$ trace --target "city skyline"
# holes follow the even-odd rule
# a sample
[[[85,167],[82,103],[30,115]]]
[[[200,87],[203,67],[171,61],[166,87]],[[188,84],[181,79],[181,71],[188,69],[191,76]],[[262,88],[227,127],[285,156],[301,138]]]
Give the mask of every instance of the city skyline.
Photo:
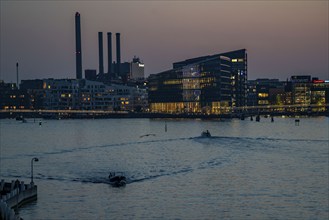
[[[120,2],[116,1],[102,2],[98,1],[46,2],[35,1],[17,2],[1,1],[1,72],[0,79],[9,82],[16,82],[16,62],[19,63],[20,80],[42,78],[75,78],[75,42],[74,17],[76,12],[81,13],[82,59],[82,69],[98,69],[98,46],[97,35],[99,31],[104,32],[121,33],[122,62],[129,61],[136,55],[144,61],[146,77],[172,68],[172,62],[199,56],[216,54],[246,47],[248,54],[248,65],[249,79],[264,78],[277,78],[284,80],[292,75],[310,75],[328,80],[328,1],[292,1],[284,2],[232,1],[208,1],[204,2],[192,1],[167,2],[133,1]],[[104,48],[108,44],[104,40]],[[104,60],[108,58],[105,52]],[[115,54],[115,46],[112,53]]]

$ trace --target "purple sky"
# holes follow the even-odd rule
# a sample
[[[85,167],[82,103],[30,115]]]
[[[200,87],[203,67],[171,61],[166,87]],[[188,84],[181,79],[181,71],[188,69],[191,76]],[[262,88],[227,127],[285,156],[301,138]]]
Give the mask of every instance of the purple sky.
[[[131,61],[134,55],[138,56],[144,61],[146,75],[163,71],[171,68],[173,62],[199,56],[208,55],[239,49],[246,48],[248,53],[248,63],[249,79],[264,78],[277,78],[284,80],[292,75],[310,75],[324,79],[329,79],[328,72],[329,64],[328,49],[328,11],[329,5],[328,1],[311,1],[153,1],[0,1],[0,29],[0,50],[1,68],[0,79],[6,82],[16,82],[16,61],[20,66],[20,79],[55,78],[75,78],[75,29],[74,17],[77,10],[81,14],[83,69],[98,69],[98,31],[104,31],[104,68],[107,72],[107,53],[106,32],[112,32],[113,59],[115,59],[115,45],[114,36],[116,32],[121,32],[121,61]]]

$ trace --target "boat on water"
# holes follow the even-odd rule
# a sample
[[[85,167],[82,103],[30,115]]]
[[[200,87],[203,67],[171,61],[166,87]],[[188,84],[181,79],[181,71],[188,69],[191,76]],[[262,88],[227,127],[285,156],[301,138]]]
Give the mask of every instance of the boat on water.
[[[110,185],[112,185],[114,187],[121,187],[126,185],[126,178],[122,172],[118,172],[116,173],[114,172],[110,172],[109,177],[109,181]]]
[[[207,129],[206,131],[204,131],[201,133],[201,137],[211,137],[211,135],[209,131]]]
[[[18,121],[22,121],[20,122],[26,123],[27,122],[25,118],[21,115],[22,116],[17,116],[16,119]]]

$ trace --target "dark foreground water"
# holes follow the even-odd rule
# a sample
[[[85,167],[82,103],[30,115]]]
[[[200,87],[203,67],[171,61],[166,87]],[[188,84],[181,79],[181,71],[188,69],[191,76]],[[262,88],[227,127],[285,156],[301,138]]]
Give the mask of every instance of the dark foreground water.
[[[295,126],[295,118],[275,118],[275,122],[271,123],[269,118],[262,118],[261,122],[233,120],[165,120],[131,119],[79,120],[52,120],[42,121],[42,126],[30,119],[25,124],[14,120],[0,120],[1,155],[0,168],[0,176],[8,181],[18,178],[30,183],[31,158],[38,157],[40,161],[34,163],[34,181],[38,186],[38,200],[23,207],[19,211],[24,220],[32,219],[329,219],[329,162],[328,117],[318,118],[302,118],[299,126]],[[107,177],[110,171],[124,171],[129,179],[125,188],[113,188],[109,186]],[[212,133],[213,138],[200,138],[201,131],[207,129]],[[165,133],[165,123],[168,129]]]

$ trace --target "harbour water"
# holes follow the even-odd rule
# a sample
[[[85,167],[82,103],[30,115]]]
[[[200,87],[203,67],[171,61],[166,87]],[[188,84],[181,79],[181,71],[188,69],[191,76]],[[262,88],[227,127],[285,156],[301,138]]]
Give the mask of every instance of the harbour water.
[[[40,126],[37,120],[29,119],[24,123],[11,119],[0,120],[0,178],[8,181],[19,179],[30,183],[31,159],[36,156],[40,161],[34,163],[34,181],[38,186],[38,200],[18,209],[23,220],[46,219],[275,219],[328,219],[329,215],[329,140],[328,117],[316,117],[314,118],[301,118],[297,127],[294,118],[275,118],[272,124],[270,118],[261,118],[260,122],[234,119],[230,120],[214,120],[124,119],[70,120],[43,120]],[[108,175],[110,171],[124,171],[128,179],[128,184],[122,188],[113,188],[108,183]],[[201,138],[200,133],[207,129],[212,133],[212,138]]]

